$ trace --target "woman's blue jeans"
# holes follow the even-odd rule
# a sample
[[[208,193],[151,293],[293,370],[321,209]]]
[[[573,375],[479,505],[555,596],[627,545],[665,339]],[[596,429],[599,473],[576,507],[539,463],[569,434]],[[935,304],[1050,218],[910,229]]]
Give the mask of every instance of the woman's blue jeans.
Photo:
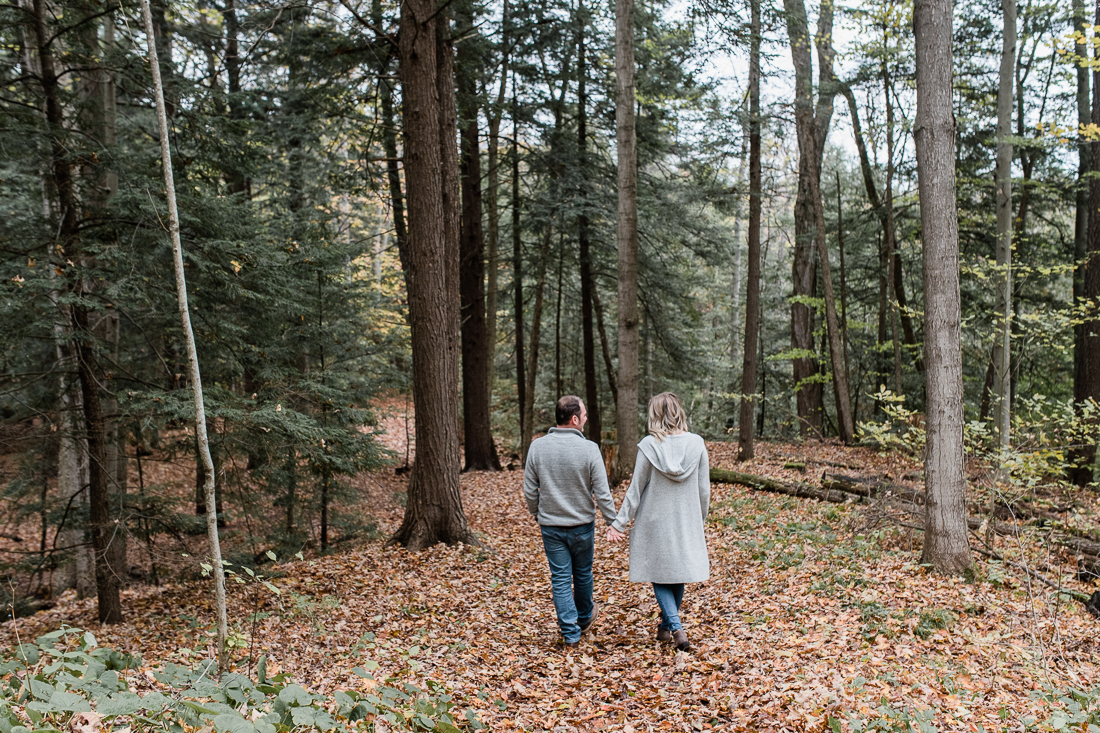
[[[685,584],[665,584],[653,583],[653,588],[660,610],[660,621],[659,628],[670,631],[682,630],[682,626],[679,617],[679,612],[684,592]]]
[[[564,640],[568,643],[580,641],[581,627],[591,620],[593,612],[593,584],[594,522],[582,525],[567,527],[541,526],[544,547],[550,568],[553,599],[559,627]]]

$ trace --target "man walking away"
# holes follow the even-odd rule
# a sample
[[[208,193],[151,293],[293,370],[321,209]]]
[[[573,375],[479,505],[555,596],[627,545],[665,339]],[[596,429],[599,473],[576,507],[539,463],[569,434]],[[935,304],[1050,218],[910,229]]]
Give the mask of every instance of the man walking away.
[[[559,626],[566,648],[578,647],[581,634],[591,626],[600,611],[593,601],[593,558],[595,521],[597,506],[608,526],[617,518],[599,447],[585,438],[582,431],[587,419],[587,409],[579,397],[568,395],[560,398],[556,405],[556,427],[551,428],[547,435],[533,442],[529,448],[524,477],[524,492],[528,508],[539,524],[550,569],[553,599]]]

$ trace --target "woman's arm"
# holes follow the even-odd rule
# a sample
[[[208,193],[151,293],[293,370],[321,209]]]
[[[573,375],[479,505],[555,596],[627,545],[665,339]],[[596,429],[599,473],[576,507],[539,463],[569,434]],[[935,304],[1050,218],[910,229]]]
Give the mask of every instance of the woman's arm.
[[[633,520],[635,516],[643,494],[648,486],[652,470],[651,464],[640,450],[637,455],[634,471],[631,482],[616,519],[611,526],[618,532],[622,533]]]
[[[703,521],[705,522],[709,512],[710,489],[709,466],[709,457],[705,445],[700,458],[700,462],[697,470],[699,474],[699,498]]]

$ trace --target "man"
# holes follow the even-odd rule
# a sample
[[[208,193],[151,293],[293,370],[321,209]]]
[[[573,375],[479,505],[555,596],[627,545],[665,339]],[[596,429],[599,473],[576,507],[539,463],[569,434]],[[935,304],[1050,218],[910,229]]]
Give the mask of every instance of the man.
[[[587,420],[586,406],[579,397],[569,395],[559,399],[556,406],[556,427],[551,428],[547,435],[533,442],[528,451],[524,479],[524,492],[528,507],[540,526],[551,573],[552,593],[559,627],[566,647],[577,648],[582,633],[588,630],[598,615],[599,609],[593,602],[593,577],[592,568],[597,505],[608,526],[616,519],[616,510],[610,491],[599,447],[584,437],[582,430]]]

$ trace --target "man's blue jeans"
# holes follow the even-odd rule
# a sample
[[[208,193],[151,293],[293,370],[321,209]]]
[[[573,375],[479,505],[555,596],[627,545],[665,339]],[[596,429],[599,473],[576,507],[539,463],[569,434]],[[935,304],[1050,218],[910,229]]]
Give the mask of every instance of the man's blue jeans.
[[[683,583],[677,584],[663,584],[653,583],[653,588],[660,610],[660,619],[659,628],[670,631],[682,630],[682,626],[679,617],[679,612],[684,592],[685,585]]]
[[[544,547],[550,568],[553,599],[559,627],[564,640],[568,643],[580,641],[581,627],[591,620],[593,612],[593,576],[592,572],[595,522],[586,524],[572,527],[541,526]]]

